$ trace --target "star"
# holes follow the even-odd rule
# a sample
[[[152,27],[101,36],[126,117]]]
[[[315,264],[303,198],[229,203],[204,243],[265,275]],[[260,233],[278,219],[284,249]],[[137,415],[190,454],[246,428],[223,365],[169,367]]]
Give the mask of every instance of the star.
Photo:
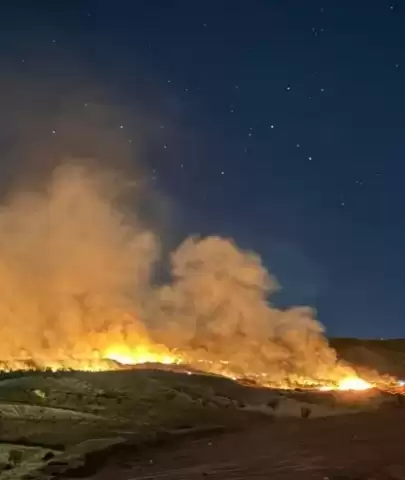
[[[119,128],[122,129],[124,128],[124,125],[121,124]]]
[[[312,156],[309,156],[308,159],[310,161],[312,161]]]
[[[286,88],[286,91],[290,91],[291,90],[291,86],[289,84]]]

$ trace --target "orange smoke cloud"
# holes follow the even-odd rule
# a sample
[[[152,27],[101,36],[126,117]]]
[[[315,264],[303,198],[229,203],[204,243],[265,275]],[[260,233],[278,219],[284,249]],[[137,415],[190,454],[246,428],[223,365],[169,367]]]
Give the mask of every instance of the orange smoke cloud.
[[[337,362],[335,351],[329,347],[311,308],[276,309],[269,302],[269,297],[277,288],[277,282],[267,271],[256,254],[240,250],[233,241],[218,237],[186,239],[172,255],[172,283],[157,287],[151,280],[151,270],[160,257],[157,236],[144,228],[138,218],[122,205],[120,195],[126,186],[112,174],[101,173],[70,165],[66,165],[55,170],[48,185],[40,191],[14,193],[0,209],[0,350],[3,361],[32,358],[40,365],[46,365],[53,361],[77,362],[81,359],[128,358],[137,352],[138,358],[170,362],[176,351],[176,358],[203,368],[239,375],[259,374],[274,382],[320,381],[337,379],[351,370]]]

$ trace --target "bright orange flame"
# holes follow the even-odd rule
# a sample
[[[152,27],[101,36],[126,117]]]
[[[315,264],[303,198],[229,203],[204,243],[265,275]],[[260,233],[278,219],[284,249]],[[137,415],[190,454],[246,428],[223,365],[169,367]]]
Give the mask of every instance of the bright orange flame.
[[[334,387],[333,387],[329,385],[324,385],[326,386],[321,386],[317,389],[320,391],[321,391],[325,392],[334,390]]]
[[[358,377],[345,377],[347,378],[343,378],[338,384],[336,389],[344,391],[347,390],[352,390],[361,391],[366,390],[372,388],[372,384]]]
[[[33,363],[28,357],[18,360],[0,361],[0,371],[25,370],[40,368],[47,368],[53,371],[68,369],[88,371],[104,371],[118,369],[119,365],[126,366],[147,364],[180,365],[195,367],[197,370],[220,375],[236,380],[250,379],[260,385],[275,388],[275,387],[288,389],[298,387],[311,389],[315,388],[320,391],[363,391],[374,387],[374,385],[355,375],[344,376],[339,380],[332,381],[322,384],[313,379],[304,377],[298,377],[282,383],[273,383],[271,377],[262,372],[245,372],[236,374],[228,361],[214,361],[206,359],[193,359],[182,353],[171,351],[164,345],[151,343],[150,341],[137,343],[133,346],[117,342],[104,349],[93,351],[92,355],[83,358],[78,356],[68,357],[62,356],[61,360],[39,359]]]
[[[172,355],[162,347],[162,352],[153,350],[148,346],[143,344],[132,349],[124,345],[116,345],[108,348],[102,356],[104,359],[116,361],[118,363],[122,365],[133,365],[149,363],[158,363],[166,365],[176,364],[180,363],[180,359]]]
[[[331,386],[333,385],[327,385],[319,387],[319,391],[330,391],[334,390],[347,391],[363,391],[368,389],[373,388],[373,385],[361,378],[354,376],[345,377],[338,382],[337,385]]]

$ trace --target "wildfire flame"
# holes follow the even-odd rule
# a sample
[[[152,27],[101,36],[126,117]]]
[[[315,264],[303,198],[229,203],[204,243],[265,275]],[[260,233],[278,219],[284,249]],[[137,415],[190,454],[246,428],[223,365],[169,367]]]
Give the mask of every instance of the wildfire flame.
[[[339,383],[337,389],[340,390],[354,390],[359,391],[366,390],[372,388],[372,384],[371,384],[364,380],[360,378],[356,377],[349,377],[342,379]]]
[[[373,385],[365,380],[359,377],[353,376],[347,376],[338,381],[336,385],[324,385],[319,387],[319,391],[329,391],[333,390],[346,391],[362,391],[367,390],[374,387]]]
[[[113,345],[104,352],[103,358],[107,360],[111,360],[116,362],[121,365],[127,366],[145,364],[150,363],[168,365],[178,365],[184,363],[183,359],[168,352],[158,352],[145,345],[142,345],[132,349],[125,345]],[[372,384],[361,378],[356,376],[348,376],[341,379],[334,385],[320,385],[317,390],[324,391],[338,390],[341,391],[363,391],[374,387]],[[224,365],[228,363],[224,361],[219,365],[215,365],[211,363],[204,362],[203,370],[210,371],[214,373],[220,373],[224,376],[236,379],[233,374],[224,369]],[[259,383],[263,383],[264,374],[258,375],[252,375]],[[302,381],[304,385],[311,382]]]
[[[250,372],[243,376],[236,376],[227,360],[217,363],[205,360],[195,360],[190,362],[185,355],[172,352],[163,345],[156,345],[145,343],[133,347],[123,344],[114,344],[108,347],[102,352],[94,352],[92,359],[80,358],[70,358],[65,360],[55,361],[44,360],[43,362],[38,361],[34,362],[28,358],[12,361],[6,361],[0,362],[0,371],[46,369],[57,371],[69,369],[87,371],[102,371],[113,370],[122,367],[150,364],[158,364],[166,366],[183,365],[190,365],[203,372],[220,375],[236,380],[249,379],[254,380],[256,384],[268,387],[276,387],[285,389],[298,388],[312,388],[322,391],[364,391],[377,386],[355,375],[345,376],[331,383],[321,384],[312,378],[297,378],[295,382],[273,383],[267,374],[262,372]],[[397,385],[402,384],[398,380]]]
[[[139,346],[134,349],[130,349],[128,346],[122,345],[115,345],[107,349],[102,357],[108,360],[112,360],[122,365],[133,365],[151,363],[156,363],[166,365],[178,364],[182,361],[169,353],[164,353],[153,351],[144,345]]]

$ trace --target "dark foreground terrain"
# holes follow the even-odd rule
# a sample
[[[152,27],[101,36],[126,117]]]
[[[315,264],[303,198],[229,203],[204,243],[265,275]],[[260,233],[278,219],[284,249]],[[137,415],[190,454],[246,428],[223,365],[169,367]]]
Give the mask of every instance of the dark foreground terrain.
[[[168,478],[196,478],[213,474],[220,478],[243,478],[247,470],[276,472],[281,462],[292,461],[296,468],[302,456],[306,458],[307,469],[332,435],[335,448],[339,452],[336,441],[342,438],[347,448],[351,439],[349,434],[358,422],[381,435],[390,421],[397,429],[403,419],[401,402],[395,396],[377,391],[336,393],[332,392],[280,391],[248,386],[217,376],[143,369],[95,373],[77,372],[35,372],[3,377],[0,381],[0,479],[40,480],[62,478],[136,478],[144,476],[154,478],[164,475]]]
[[[81,478],[106,480],[149,479],[248,479],[252,478],[391,479],[405,478],[405,397],[375,390],[363,392],[315,392],[298,390],[280,391],[245,385],[217,376],[157,370],[150,367],[141,369],[94,373],[82,372],[15,372],[11,374],[0,374],[0,480],[40,480]],[[354,340],[340,340],[336,346],[340,355],[364,367],[403,378],[405,341],[367,343]]]
[[[261,427],[256,426],[246,431],[188,440],[164,448],[145,451],[143,455],[117,459],[91,480],[151,480],[155,479],[170,480],[195,480],[204,478],[214,480],[270,479],[275,480],[305,480],[309,479],[334,480],[396,480],[405,479],[405,410],[313,419],[309,420],[285,420]]]

